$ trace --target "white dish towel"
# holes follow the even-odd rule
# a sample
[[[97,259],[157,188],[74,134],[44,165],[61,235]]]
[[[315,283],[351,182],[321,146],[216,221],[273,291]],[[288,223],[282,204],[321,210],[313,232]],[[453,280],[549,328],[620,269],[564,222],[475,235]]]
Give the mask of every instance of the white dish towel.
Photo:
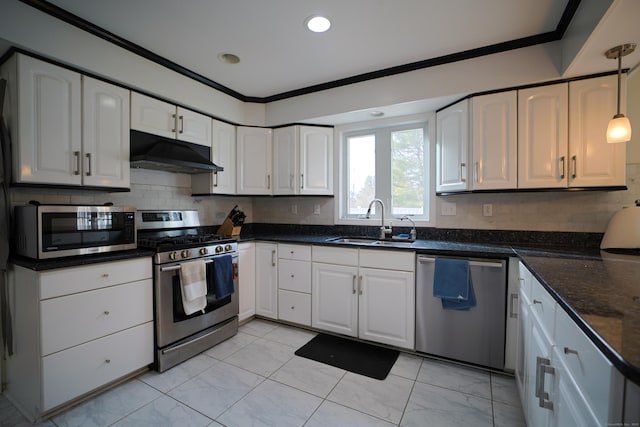
[[[204,260],[195,260],[181,263],[180,273],[181,291],[183,307],[185,314],[189,315],[201,310],[203,311],[207,304],[207,298],[206,265]]]

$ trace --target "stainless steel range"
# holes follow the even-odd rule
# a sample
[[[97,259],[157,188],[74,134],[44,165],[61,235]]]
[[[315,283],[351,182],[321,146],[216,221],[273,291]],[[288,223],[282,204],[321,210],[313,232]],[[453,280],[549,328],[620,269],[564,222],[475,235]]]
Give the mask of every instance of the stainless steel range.
[[[237,274],[238,253],[236,241],[228,237],[209,233],[206,228],[200,226],[197,210],[138,210],[136,222],[138,227],[138,247],[155,249],[156,253],[154,257],[154,296],[156,353],[155,366],[158,371],[162,372],[236,334],[238,329],[238,297]],[[207,281],[206,308],[187,315],[183,306],[180,270],[184,264],[194,260],[205,261]],[[229,261],[227,257],[231,258],[232,274],[227,275],[228,279],[233,281],[231,294],[220,298],[216,296],[210,280],[217,261],[221,266]],[[224,285],[229,289],[230,283]]]

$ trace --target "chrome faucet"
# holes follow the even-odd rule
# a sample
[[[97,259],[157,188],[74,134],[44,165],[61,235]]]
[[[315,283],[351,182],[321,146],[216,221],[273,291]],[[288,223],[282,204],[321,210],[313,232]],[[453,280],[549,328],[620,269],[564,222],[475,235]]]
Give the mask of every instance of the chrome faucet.
[[[373,199],[369,204],[366,216],[367,219],[371,217],[371,210],[374,203],[378,202],[381,207],[381,224],[379,238],[384,239],[389,235],[391,235],[392,231],[391,227],[386,227],[384,217],[384,203],[379,199]]]
[[[399,220],[401,221],[405,220],[405,219],[410,221],[412,224],[412,228],[410,232],[410,239],[412,240],[416,240],[416,228],[415,223],[413,219],[407,215],[405,215]]]

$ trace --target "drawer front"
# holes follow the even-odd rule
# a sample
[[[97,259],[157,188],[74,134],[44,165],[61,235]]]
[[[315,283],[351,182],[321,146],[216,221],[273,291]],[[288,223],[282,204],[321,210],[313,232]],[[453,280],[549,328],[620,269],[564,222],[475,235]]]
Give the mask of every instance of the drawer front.
[[[279,319],[307,326],[311,326],[311,295],[303,293],[287,291],[288,290],[279,290],[278,301],[278,313]]]
[[[330,264],[346,265],[351,266],[358,266],[358,249],[352,248],[341,248],[326,246],[312,246],[312,261]]]
[[[311,262],[285,259],[280,261],[278,268],[278,287],[281,289],[307,293],[311,293]]]
[[[592,409],[602,426],[611,420],[608,419],[611,394],[615,373],[613,366],[580,329],[564,310],[559,308],[556,315],[556,350],[559,357],[563,362],[578,387],[587,401],[588,406]]]
[[[360,249],[359,262],[360,267],[407,271],[415,271],[415,253],[406,251]]]
[[[150,257],[143,257],[130,260],[102,263],[79,267],[52,270],[41,273],[40,280],[40,299],[46,299],[120,284],[152,278],[152,262]]]
[[[128,328],[153,320],[153,300],[152,279],[140,281],[46,300],[41,302],[41,328],[42,352],[43,356]]]
[[[553,298],[533,276],[531,279],[531,311],[537,321],[540,325],[543,332],[548,340],[553,344],[556,303]]]
[[[278,254],[279,258],[284,259],[288,259],[306,261],[311,261],[311,246],[307,245],[280,244],[278,245]]]
[[[142,325],[42,358],[42,379],[43,395],[42,410],[47,411],[68,401],[102,386],[149,364],[154,361],[153,322],[149,322]]]

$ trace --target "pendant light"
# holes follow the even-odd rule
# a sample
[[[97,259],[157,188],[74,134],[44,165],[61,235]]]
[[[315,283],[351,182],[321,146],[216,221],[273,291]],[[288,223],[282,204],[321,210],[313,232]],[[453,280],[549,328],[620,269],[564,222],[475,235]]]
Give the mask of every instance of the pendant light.
[[[604,55],[609,59],[618,59],[618,75],[617,98],[617,113],[610,121],[607,130],[607,143],[613,143],[626,142],[631,139],[631,125],[629,119],[620,113],[620,106],[621,98],[620,94],[621,88],[621,58],[635,51],[636,43],[630,43],[617,46],[610,49]]]

